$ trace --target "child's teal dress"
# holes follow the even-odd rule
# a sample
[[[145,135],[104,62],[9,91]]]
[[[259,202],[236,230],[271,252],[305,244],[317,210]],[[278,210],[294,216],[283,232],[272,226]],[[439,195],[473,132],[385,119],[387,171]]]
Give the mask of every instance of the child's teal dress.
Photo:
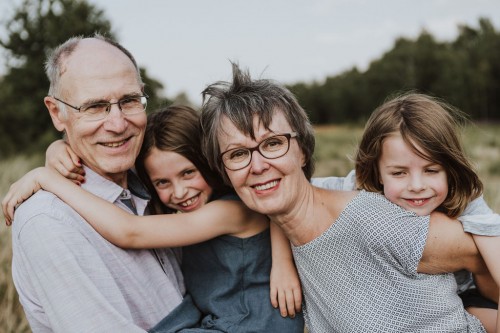
[[[271,254],[270,231],[266,230],[249,238],[240,238],[226,235],[195,245],[184,247],[182,265],[186,288],[189,294],[179,306],[158,324],[150,332],[224,332],[239,332],[243,333],[260,332],[269,332],[304,333],[304,325],[302,313],[298,313],[294,319],[281,317],[279,310],[272,307],[270,300],[270,286]]]

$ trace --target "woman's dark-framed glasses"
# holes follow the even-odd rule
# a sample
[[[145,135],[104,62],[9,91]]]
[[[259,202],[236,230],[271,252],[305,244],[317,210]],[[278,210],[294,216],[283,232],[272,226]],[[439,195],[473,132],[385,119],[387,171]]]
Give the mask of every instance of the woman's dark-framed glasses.
[[[297,137],[298,133],[294,132],[289,133],[279,134],[265,139],[256,146],[252,148],[247,148],[243,147],[230,149],[220,154],[220,157],[225,167],[233,172],[244,168],[248,166],[252,159],[253,152],[257,151],[264,157],[268,159],[275,159],[283,156],[288,152],[290,145],[290,139]]]
[[[74,106],[58,98],[53,96],[54,99],[76,110],[81,114],[88,120],[100,120],[106,118],[110,111],[112,105],[118,105],[119,110],[125,115],[132,115],[144,112],[146,109],[148,96],[145,94],[141,96],[130,96],[124,97],[116,102],[100,102],[84,104],[80,106]]]

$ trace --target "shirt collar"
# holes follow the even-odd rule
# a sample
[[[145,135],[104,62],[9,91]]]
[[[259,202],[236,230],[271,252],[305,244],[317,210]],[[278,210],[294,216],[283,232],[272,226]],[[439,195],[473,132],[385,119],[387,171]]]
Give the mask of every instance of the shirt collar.
[[[113,182],[101,176],[91,169],[83,165],[85,172],[85,183],[83,183],[81,187],[91,193],[111,203],[114,203],[119,200],[121,195],[125,189]],[[151,198],[147,190],[133,170],[128,170],[127,175],[128,189],[134,197],[134,202],[139,213],[139,216],[143,214],[150,199]]]

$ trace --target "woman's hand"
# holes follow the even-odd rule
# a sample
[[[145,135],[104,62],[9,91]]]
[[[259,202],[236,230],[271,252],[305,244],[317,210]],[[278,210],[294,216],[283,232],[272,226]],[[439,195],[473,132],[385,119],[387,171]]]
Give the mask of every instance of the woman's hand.
[[[46,166],[54,169],[63,176],[79,185],[85,181],[85,173],[79,158],[69,146],[62,140],[56,140],[47,148],[46,155]]]
[[[8,192],[2,201],[2,208],[7,227],[11,225],[14,217],[14,212],[18,205],[27,199],[41,188],[40,182],[38,181],[39,177],[43,177],[44,173],[55,173],[54,171],[44,167],[40,167],[30,171],[17,181],[11,185]]]

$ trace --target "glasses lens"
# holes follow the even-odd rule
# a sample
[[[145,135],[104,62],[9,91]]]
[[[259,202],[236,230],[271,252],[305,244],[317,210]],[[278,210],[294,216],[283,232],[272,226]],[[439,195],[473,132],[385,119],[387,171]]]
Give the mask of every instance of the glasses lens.
[[[84,115],[87,119],[94,120],[105,118],[107,114],[107,110],[109,106],[109,103],[95,103],[93,104],[85,105],[80,108],[80,113]]]
[[[289,138],[292,137],[292,134],[286,134],[284,135],[277,135],[266,139],[260,143],[257,147],[251,148],[236,148],[225,152],[221,155],[223,163],[227,169],[233,170],[233,171],[245,168],[251,162],[253,151],[258,150],[263,157],[270,159],[275,159],[285,155],[289,149]]]
[[[223,163],[228,169],[233,170],[245,167],[251,157],[251,154],[249,150],[245,148],[239,148],[231,150],[226,152],[222,155]]]
[[[120,100],[116,103],[96,103],[85,105],[80,108],[80,112],[89,120],[97,120],[104,119],[108,114],[113,104],[118,104],[120,109],[123,114],[128,115],[136,114],[145,111],[147,104],[147,98],[144,96],[138,96],[136,97],[130,97],[124,98]]]
[[[138,113],[139,113],[145,110],[147,105],[147,98],[142,96],[137,96],[139,97],[128,97],[120,100],[119,102],[120,108],[123,113],[127,115]]]
[[[272,159],[280,157],[284,155],[288,150],[289,142],[287,137],[283,135],[278,135],[269,138],[261,142],[259,146],[259,150],[264,157]]]

